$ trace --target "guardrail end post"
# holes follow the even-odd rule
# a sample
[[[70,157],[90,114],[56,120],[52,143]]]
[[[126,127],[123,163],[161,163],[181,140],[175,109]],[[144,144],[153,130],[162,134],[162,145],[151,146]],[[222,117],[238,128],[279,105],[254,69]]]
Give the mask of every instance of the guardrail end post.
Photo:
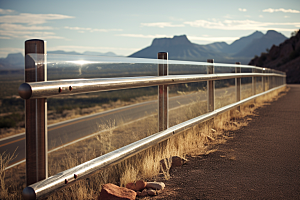
[[[210,112],[214,111],[215,109],[215,81],[211,80],[213,81],[207,81],[207,111]],[[208,65],[207,68],[207,74],[214,74],[214,66],[212,65]],[[207,59],[207,62],[210,63],[214,63],[214,59]]]
[[[169,108],[169,99],[168,95],[169,91],[169,86],[167,85],[159,85],[158,88],[158,126],[159,132],[167,129],[168,127],[169,129],[169,112],[168,114]],[[161,64],[158,65],[158,76],[165,76],[169,75],[168,62],[167,63],[168,57],[168,53],[166,52],[159,52],[157,55],[158,59],[165,60],[167,60]]]
[[[48,148],[47,135],[47,99],[40,98],[42,99],[29,99],[25,100],[25,123],[26,145],[26,182],[27,186],[37,182],[44,179],[48,177],[48,156],[47,152]],[[46,57],[46,41],[35,39],[25,41],[25,82],[34,82],[45,81],[47,80]],[[39,60],[39,64],[36,64],[32,56],[36,56]],[[28,187],[24,192],[24,194],[30,193]],[[28,54],[35,54],[29,57]]]

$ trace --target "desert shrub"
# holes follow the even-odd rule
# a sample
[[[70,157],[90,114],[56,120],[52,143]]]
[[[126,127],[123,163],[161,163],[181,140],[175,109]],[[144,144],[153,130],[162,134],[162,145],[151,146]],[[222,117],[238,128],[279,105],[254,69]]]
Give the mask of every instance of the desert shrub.
[[[24,114],[17,113],[13,113],[13,114],[2,117],[0,117],[0,128],[9,128],[16,127],[18,123],[19,122],[24,121],[25,117]]]

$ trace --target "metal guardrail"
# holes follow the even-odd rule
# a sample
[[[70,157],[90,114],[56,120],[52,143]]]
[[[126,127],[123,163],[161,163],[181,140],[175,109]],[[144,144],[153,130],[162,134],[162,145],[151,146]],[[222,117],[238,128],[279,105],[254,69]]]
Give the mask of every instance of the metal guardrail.
[[[206,81],[211,81],[236,78],[239,79],[248,77],[284,77],[284,75],[272,73],[262,74],[264,73],[241,73],[237,74],[233,73],[224,73],[222,74],[209,74],[187,75],[171,75],[167,76],[147,77],[133,77],[119,78],[97,79],[88,79],[84,80],[80,79],[76,80],[71,80],[39,82],[24,83],[20,85],[19,90],[19,95],[24,99],[33,99],[46,98],[56,96],[70,95],[84,93],[116,90],[132,88],[145,87],[161,85],[169,85],[182,83],[186,83]],[[240,101],[240,97],[236,99]]]
[[[202,122],[204,122],[218,115],[235,108],[249,101],[253,100],[258,97],[278,89],[283,86],[280,86],[267,91],[250,97],[208,113],[184,122],[157,133],[135,142],[111,152],[84,163],[73,168],[66,170],[47,179],[38,182],[27,187],[23,191],[23,199],[35,199],[44,196],[53,191],[64,187],[71,183],[83,178],[88,175],[92,174],[96,171],[115,164],[140,152],[169,138],[181,132]]]
[[[158,76],[115,78],[66,80],[58,81],[47,81],[46,67],[47,63],[46,50],[46,43],[41,40],[30,40],[25,42],[25,55],[32,53],[41,53],[45,56],[39,59],[38,64],[28,56],[25,60],[25,82],[19,88],[19,93],[21,97],[25,99],[26,119],[26,176],[27,186],[23,191],[23,199],[35,199],[43,196],[55,190],[95,172],[103,168],[114,164],[154,145],[190,127],[214,117],[221,113],[239,106],[240,105],[285,85],[285,75],[274,70],[268,70],[252,66],[253,73],[240,73],[241,69],[240,62],[230,66],[236,68],[236,73],[214,73],[214,64],[212,59],[208,60],[207,67],[207,74],[185,75],[168,75],[168,65],[167,61],[158,64]],[[53,96],[68,95],[100,91],[118,90],[128,88],[148,87],[149,86],[158,86],[158,133],[150,136],[104,155],[48,178],[47,137],[47,98]],[[169,128],[168,121],[168,85],[183,83],[198,82],[207,81],[207,105],[209,113],[200,116]],[[236,103],[215,110],[215,87],[214,85],[216,80],[230,79],[234,78],[236,83]],[[252,96],[240,101],[241,78],[252,77]],[[263,89],[264,93],[255,94],[256,82],[256,77],[262,77]],[[168,56],[164,51],[158,54],[158,59],[167,60]],[[276,88],[266,91],[264,86],[266,82]],[[255,73],[259,69],[267,73]]]

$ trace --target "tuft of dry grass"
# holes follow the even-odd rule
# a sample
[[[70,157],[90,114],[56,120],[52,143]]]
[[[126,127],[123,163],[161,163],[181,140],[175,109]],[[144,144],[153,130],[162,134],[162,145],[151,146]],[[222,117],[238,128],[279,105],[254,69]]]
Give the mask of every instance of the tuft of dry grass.
[[[100,190],[102,185],[106,183],[113,183],[124,187],[126,183],[141,179],[146,180],[155,180],[162,177],[166,179],[170,178],[171,156],[179,156],[184,158],[188,155],[196,155],[207,154],[216,151],[214,145],[226,142],[230,138],[226,133],[246,125],[254,113],[255,109],[285,94],[281,93],[288,90],[282,88],[246,104],[242,105],[240,111],[234,110],[225,113],[203,123],[199,124],[172,137],[138,154],[115,165],[102,170],[82,180],[78,181],[70,187],[59,190],[48,196],[47,199],[95,199]],[[116,126],[113,121],[108,122],[106,127],[100,127],[101,131],[97,136],[61,149],[61,150],[50,153],[49,158],[49,175],[53,175],[59,172],[67,169],[94,158],[155,133],[157,129],[157,116],[153,115],[151,116],[134,122]],[[207,112],[206,103],[198,101],[182,107],[174,109],[174,118],[170,118],[170,123],[175,124],[182,120],[186,120]],[[13,176],[13,169],[10,169],[10,177],[5,178],[7,184],[25,183],[25,177],[22,178]],[[10,191],[14,194],[19,193],[13,199],[19,199],[21,193],[20,186],[16,187],[16,191]],[[162,169],[160,160],[165,160],[166,169]],[[3,198],[10,199],[9,195]],[[115,141],[111,138],[117,138]]]
[[[8,194],[8,190],[5,183],[6,172],[5,168],[8,166],[9,162],[15,158],[16,157],[15,153],[17,149],[12,153],[14,154],[10,155],[10,153],[6,153],[6,151],[5,151],[2,153],[0,153],[0,189],[1,187],[0,194],[0,199],[3,199],[7,197],[12,197],[13,195]]]

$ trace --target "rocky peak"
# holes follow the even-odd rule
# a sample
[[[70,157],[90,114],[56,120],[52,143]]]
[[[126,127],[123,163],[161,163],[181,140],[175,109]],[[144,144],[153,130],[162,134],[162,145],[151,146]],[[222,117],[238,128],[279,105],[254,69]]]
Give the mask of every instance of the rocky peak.
[[[174,36],[173,38],[155,38],[152,43],[151,46],[167,46],[184,45],[190,45],[192,44],[188,39],[186,35],[182,35],[178,36]]]
[[[259,57],[257,56],[251,60],[249,64],[253,65],[275,69],[287,72],[287,83],[300,83],[300,68],[299,64],[300,60],[300,30],[296,35],[286,40],[279,45],[278,46],[274,45],[272,47],[267,53],[262,53]],[[266,35],[268,35],[271,37],[282,37],[281,34],[275,31],[268,31]]]
[[[25,59],[24,58],[22,54],[23,53],[10,53],[12,54],[8,54],[6,58],[6,61],[9,62],[15,62],[21,60]]]
[[[268,30],[266,34],[265,33],[264,37],[269,38],[283,38],[287,39],[284,35],[280,33],[273,30]]]

